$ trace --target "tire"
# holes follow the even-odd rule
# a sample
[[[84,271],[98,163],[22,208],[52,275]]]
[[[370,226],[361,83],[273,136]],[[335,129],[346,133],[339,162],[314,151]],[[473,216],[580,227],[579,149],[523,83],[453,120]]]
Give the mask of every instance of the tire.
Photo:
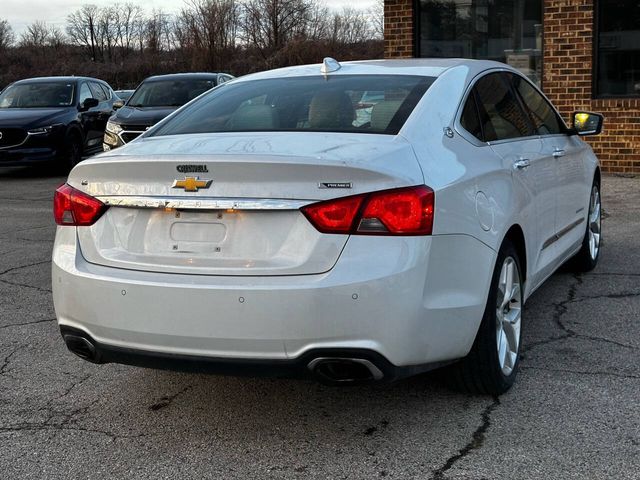
[[[70,170],[81,161],[82,157],[83,148],[82,141],[80,137],[77,133],[71,133],[67,135],[65,142],[64,157],[64,163],[66,167],[67,171]]]
[[[585,232],[581,248],[577,254],[571,259],[571,265],[574,271],[579,272],[587,272],[593,270],[597,265],[601,250],[602,232],[602,214],[600,188],[600,182],[596,179],[593,183],[589,200],[589,207]]]
[[[449,384],[456,389],[470,393],[479,394],[499,395],[507,391],[514,384],[519,364],[519,353],[521,342],[521,318],[523,302],[523,289],[519,256],[513,244],[507,238],[502,245],[498,255],[492,278],[486,307],[480,326],[470,353],[464,358],[450,367],[446,378]],[[506,299],[502,291],[506,291],[510,300]],[[511,288],[504,287],[511,283]]]

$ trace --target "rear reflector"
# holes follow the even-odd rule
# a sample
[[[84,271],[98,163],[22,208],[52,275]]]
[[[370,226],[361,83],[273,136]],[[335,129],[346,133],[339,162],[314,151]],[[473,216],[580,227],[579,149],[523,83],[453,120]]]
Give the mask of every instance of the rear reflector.
[[[435,196],[433,190],[426,186],[425,185],[368,193],[321,202],[305,206],[301,210],[318,231],[324,233],[388,235],[431,235],[433,226]]]
[[[84,193],[74,188],[67,184],[63,184],[57,189],[54,195],[54,217],[57,224],[67,226],[89,226],[95,223],[108,207],[99,200]]]

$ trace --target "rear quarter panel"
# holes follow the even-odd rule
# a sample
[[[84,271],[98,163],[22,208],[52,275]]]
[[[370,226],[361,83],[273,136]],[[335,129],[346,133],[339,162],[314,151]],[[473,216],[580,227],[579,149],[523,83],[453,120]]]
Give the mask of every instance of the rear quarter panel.
[[[434,226],[434,235],[463,234],[472,236],[497,252],[507,231],[515,223],[519,223],[524,201],[514,193],[511,170],[499,156],[488,145],[476,146],[456,132],[454,123],[456,115],[469,83],[479,72],[466,66],[459,66],[446,71],[433,84],[400,133],[411,143],[424,175],[426,184],[436,191]],[[445,129],[451,129],[453,136],[446,135]]]

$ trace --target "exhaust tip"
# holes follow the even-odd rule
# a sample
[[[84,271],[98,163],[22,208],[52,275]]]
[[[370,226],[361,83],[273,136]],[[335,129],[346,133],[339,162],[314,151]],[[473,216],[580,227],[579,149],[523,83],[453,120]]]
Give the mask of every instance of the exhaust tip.
[[[363,383],[377,381],[381,380],[384,376],[381,370],[368,360],[355,358],[317,358],[308,363],[308,369],[312,372],[322,381],[326,383],[343,385]]]
[[[73,353],[83,359],[95,363],[99,363],[99,356],[95,347],[91,341],[86,338],[77,335],[69,334],[64,334],[63,338],[68,349]]]

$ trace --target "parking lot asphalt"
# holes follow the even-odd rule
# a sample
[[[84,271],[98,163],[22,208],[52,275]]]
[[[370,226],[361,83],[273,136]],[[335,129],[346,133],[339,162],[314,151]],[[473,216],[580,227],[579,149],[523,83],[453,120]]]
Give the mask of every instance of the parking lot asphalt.
[[[534,479],[640,479],[640,178],[606,177],[603,182],[604,211],[604,246],[597,270],[577,276],[566,270],[556,274],[527,301],[524,319],[524,342],[520,375],[513,389],[498,399],[457,393],[446,388],[432,373],[387,386],[327,387],[310,381],[222,377],[149,370],[118,365],[91,365],[68,352],[59,335],[51,300],[50,259],[55,229],[51,213],[52,193],[63,178],[40,177],[34,171],[0,170],[0,479],[107,478],[240,478],[307,478]]]

